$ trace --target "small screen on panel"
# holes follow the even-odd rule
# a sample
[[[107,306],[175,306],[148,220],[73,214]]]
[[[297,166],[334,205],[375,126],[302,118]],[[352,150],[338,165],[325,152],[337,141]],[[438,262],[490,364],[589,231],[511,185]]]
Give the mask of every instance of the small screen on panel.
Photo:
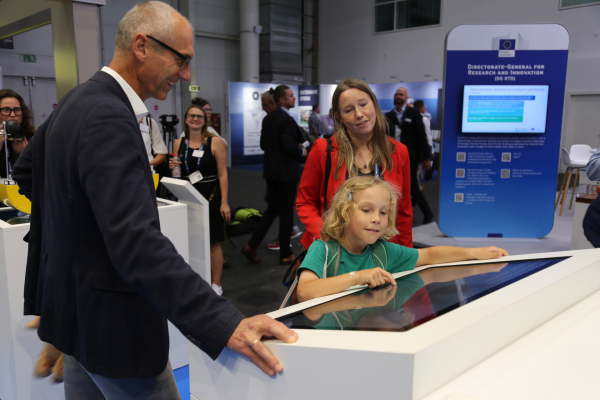
[[[388,285],[373,289],[365,289],[313,307],[277,318],[275,318],[292,328],[301,329],[392,331],[407,331],[474,301],[524,278],[547,268],[567,258],[542,259],[496,263],[474,264],[460,266],[428,268],[396,279],[397,286]]]
[[[549,90],[549,85],[464,85],[462,121],[461,129],[462,133],[495,133],[528,134],[542,134],[546,132],[546,126]]]

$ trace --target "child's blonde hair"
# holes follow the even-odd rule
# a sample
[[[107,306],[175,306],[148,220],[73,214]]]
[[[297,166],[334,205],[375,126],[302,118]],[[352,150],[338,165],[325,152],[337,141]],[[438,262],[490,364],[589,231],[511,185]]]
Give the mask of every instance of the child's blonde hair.
[[[398,188],[387,182],[373,176],[356,176],[348,179],[342,184],[334,196],[332,202],[331,207],[324,215],[324,222],[321,231],[321,237],[323,240],[334,239],[340,239],[354,214],[357,209],[357,204],[351,200],[354,194],[363,190],[376,186],[380,186],[386,189],[389,194],[390,200],[390,208],[388,212],[388,225],[381,238],[386,240],[398,234],[395,224],[397,203],[398,199],[402,197]]]

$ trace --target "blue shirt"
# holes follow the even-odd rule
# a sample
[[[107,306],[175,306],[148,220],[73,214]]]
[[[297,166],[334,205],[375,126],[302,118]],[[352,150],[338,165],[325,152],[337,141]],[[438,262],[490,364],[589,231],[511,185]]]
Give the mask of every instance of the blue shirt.
[[[589,179],[594,181],[600,180],[600,146],[595,153],[591,156],[586,167],[586,173]]]

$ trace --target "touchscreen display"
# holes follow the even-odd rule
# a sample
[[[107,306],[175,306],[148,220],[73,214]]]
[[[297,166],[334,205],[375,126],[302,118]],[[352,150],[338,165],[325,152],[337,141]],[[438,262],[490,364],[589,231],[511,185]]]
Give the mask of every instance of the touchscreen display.
[[[366,289],[311,308],[276,319],[293,328],[340,330],[399,331],[406,331],[476,300],[486,295],[566,259],[565,257],[548,259],[479,264],[459,266],[430,268],[396,279],[397,286],[388,285],[374,289]]]
[[[525,134],[540,134],[546,132],[546,123],[549,89],[549,85],[465,85],[463,97],[462,133],[502,133]]]

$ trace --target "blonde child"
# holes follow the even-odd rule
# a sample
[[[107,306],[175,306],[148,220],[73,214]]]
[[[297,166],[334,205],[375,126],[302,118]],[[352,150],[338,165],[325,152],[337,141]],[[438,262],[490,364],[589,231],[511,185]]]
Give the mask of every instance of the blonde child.
[[[475,259],[490,259],[509,255],[505,250],[492,246],[481,248],[467,248],[439,246],[423,249],[415,249],[388,242],[387,239],[397,234],[394,222],[397,200],[400,195],[389,183],[372,176],[361,176],[351,178],[345,181],[334,196],[331,207],[326,214],[321,233],[322,239],[339,241],[340,258],[337,275],[322,279],[324,264],[326,260],[326,243],[322,240],[317,240],[311,246],[303,262],[298,270],[299,278],[297,293],[299,302],[339,292],[355,285],[367,285],[372,288],[389,283],[396,286],[392,273],[414,269],[416,265],[423,265]],[[387,266],[385,270],[377,266],[376,258],[373,253],[373,246],[380,240],[387,256]],[[331,263],[337,255],[329,253],[327,263]]]

